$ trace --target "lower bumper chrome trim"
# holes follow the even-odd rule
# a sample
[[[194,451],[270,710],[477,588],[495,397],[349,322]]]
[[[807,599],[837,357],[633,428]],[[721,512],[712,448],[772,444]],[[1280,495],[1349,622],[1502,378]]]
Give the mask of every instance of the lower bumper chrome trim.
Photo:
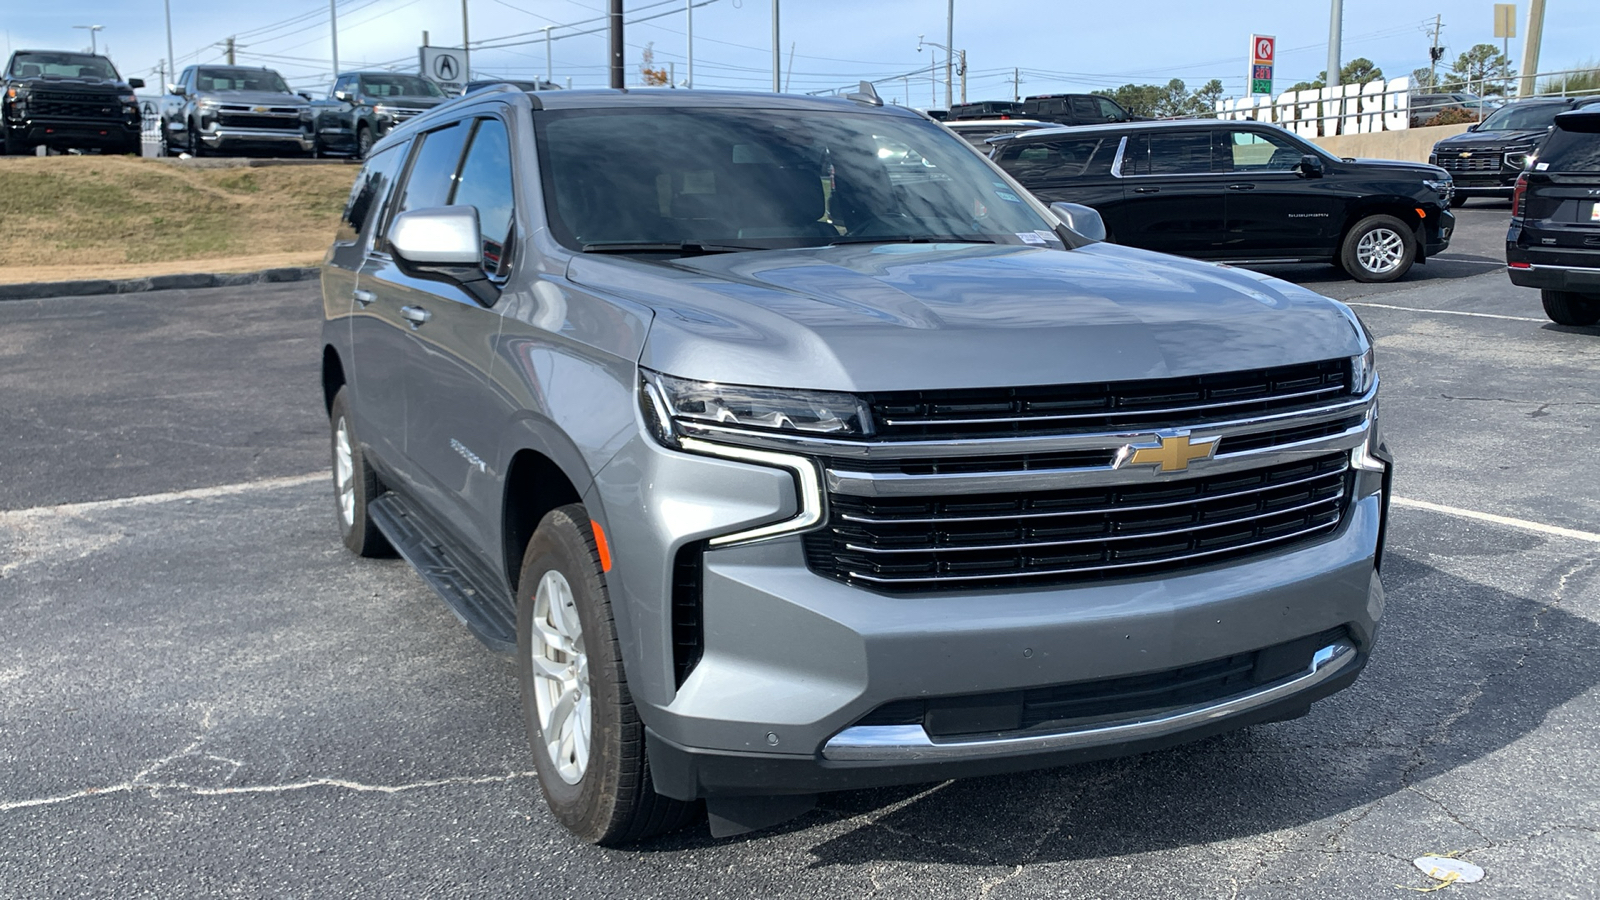
[[[1131,741],[1157,738],[1194,728],[1213,720],[1244,713],[1288,698],[1330,680],[1358,663],[1358,654],[1352,642],[1341,640],[1316,651],[1306,672],[1272,686],[1219,702],[1160,714],[1145,719],[1104,724],[1071,731],[1037,734],[986,736],[934,742],[921,725],[856,726],[842,730],[825,744],[822,754],[827,760],[873,762],[953,760],[1021,755],[1082,748]]]

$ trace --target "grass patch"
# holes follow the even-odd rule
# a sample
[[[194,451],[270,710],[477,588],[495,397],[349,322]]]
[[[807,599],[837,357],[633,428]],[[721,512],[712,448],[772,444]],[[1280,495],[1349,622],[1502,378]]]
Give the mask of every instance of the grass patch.
[[[327,249],[357,170],[340,165],[205,169],[187,167],[154,159],[67,157],[0,159],[0,266],[82,266],[91,278],[94,267],[130,263],[188,263],[246,255],[297,254],[318,257]]]

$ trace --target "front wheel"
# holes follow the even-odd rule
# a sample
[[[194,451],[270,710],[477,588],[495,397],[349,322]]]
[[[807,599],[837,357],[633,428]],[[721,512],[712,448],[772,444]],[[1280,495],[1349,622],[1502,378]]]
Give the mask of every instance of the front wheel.
[[[336,512],[343,542],[350,551],[362,557],[385,557],[394,555],[392,546],[367,515],[367,504],[383,492],[383,488],[375,473],[368,464],[354,431],[349,408],[349,388],[343,386],[336,394],[330,409],[330,428]]]
[[[1399,279],[1410,269],[1417,255],[1417,242],[1412,229],[1399,219],[1386,215],[1373,215],[1360,220],[1350,229],[1341,246],[1340,265],[1357,281],[1372,283],[1390,282]]]
[[[8,127],[0,122],[0,133],[3,133],[3,155],[8,156],[22,155],[27,152],[27,148],[22,140]]]
[[[700,804],[674,800],[655,793],[645,756],[644,727],[631,700],[608,595],[604,571],[590,518],[581,504],[569,504],[546,514],[533,534],[522,561],[517,604],[518,664],[524,720],[543,794],[554,817],[584,841],[604,845],[623,844],[685,825],[697,818]]]
[[[356,158],[364,160],[369,154],[375,142],[371,129],[363,125],[358,127],[355,150]]]
[[[1588,326],[1600,321],[1600,300],[1585,297],[1574,292],[1545,289],[1541,291],[1541,300],[1548,317],[1557,324],[1569,326]]]

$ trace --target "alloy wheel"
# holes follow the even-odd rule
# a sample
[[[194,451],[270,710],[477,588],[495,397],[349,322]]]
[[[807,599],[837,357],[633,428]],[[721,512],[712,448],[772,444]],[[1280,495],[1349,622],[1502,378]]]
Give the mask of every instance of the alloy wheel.
[[[571,586],[561,571],[549,570],[542,576],[534,596],[532,654],[535,705],[546,753],[555,766],[557,775],[568,784],[578,784],[588,767],[592,722],[588,663],[582,628]]]
[[[346,528],[352,527],[354,520],[355,490],[353,457],[348,426],[342,415],[337,421],[335,428],[335,475],[341,520]]]
[[[1372,230],[1361,236],[1358,242],[1356,252],[1357,260],[1363,269],[1376,275],[1386,274],[1395,270],[1403,263],[1405,256],[1405,246],[1403,238],[1392,229],[1379,227]]]

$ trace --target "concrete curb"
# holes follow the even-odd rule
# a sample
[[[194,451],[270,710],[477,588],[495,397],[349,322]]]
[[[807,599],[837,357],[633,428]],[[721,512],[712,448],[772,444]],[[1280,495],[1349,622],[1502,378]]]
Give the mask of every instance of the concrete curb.
[[[16,284],[0,284],[0,301],[138,293],[166,290],[240,286],[253,284],[294,282],[316,279],[321,271],[318,267],[284,267],[253,272],[181,274],[117,280],[106,279]]]

